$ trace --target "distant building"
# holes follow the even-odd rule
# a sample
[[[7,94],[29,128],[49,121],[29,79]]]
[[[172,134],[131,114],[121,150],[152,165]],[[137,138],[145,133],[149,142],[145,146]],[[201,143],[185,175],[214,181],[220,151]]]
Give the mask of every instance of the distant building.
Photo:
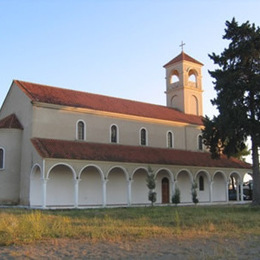
[[[200,203],[228,202],[228,184],[230,176],[234,177],[238,186],[243,190],[243,177],[251,166],[234,158],[224,158],[213,161],[203,145],[201,133],[203,109],[202,102],[201,63],[183,52],[165,65],[166,73],[166,94],[167,106],[162,106],[105,96],[14,80],[0,110],[0,204],[15,204],[36,207],[83,207],[121,205],[144,205],[149,203],[146,182],[149,167],[156,175],[157,204],[170,203],[176,187],[181,190],[181,203],[192,203],[191,186],[194,181],[198,183],[198,198]],[[237,192],[237,199],[243,200],[243,196]]]

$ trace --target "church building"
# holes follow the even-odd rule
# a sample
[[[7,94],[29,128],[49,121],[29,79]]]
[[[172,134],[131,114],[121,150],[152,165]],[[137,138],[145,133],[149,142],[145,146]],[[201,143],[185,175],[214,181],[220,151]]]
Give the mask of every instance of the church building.
[[[183,52],[163,66],[166,71],[166,106],[162,106],[129,100],[26,82],[18,80],[13,81],[0,110],[0,205],[19,205],[34,208],[71,208],[149,205],[146,177],[151,171],[155,174],[157,198],[156,205],[169,204],[176,188],[180,190],[181,204],[192,203],[191,188],[193,183],[197,183],[198,203],[228,203],[229,181],[232,176],[236,184],[236,201],[243,201],[243,177],[250,169],[250,165],[234,158],[223,157],[218,160],[213,160],[203,144],[201,132],[203,125],[202,77],[201,72],[203,64]]]

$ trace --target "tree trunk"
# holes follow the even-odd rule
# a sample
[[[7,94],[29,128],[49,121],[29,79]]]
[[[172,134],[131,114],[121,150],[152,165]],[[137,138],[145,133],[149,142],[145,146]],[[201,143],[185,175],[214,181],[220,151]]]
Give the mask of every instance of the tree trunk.
[[[253,205],[260,205],[260,180],[259,163],[259,159],[258,146],[255,144],[258,142],[256,142],[254,137],[252,137],[252,150],[253,172]]]

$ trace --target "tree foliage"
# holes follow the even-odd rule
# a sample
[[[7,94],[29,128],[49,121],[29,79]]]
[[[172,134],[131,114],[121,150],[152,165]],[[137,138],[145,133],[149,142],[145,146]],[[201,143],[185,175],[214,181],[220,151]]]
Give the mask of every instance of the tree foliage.
[[[223,39],[228,40],[229,44],[220,55],[213,53],[208,56],[219,66],[216,70],[208,72],[215,79],[214,87],[218,96],[211,101],[217,108],[220,114],[211,119],[206,116],[204,120],[204,125],[203,136],[205,145],[209,147],[211,153],[213,158],[219,158],[222,153],[228,156],[233,156],[239,153],[246,148],[245,143],[248,137],[251,137],[252,148],[253,170],[254,188],[253,193],[254,197],[253,200],[256,204],[260,204],[260,193],[259,160],[258,150],[260,145],[260,28],[248,22],[239,25],[234,17],[231,22],[227,21],[225,32]]]
[[[149,188],[148,199],[150,202],[151,200],[152,207],[153,205],[156,201],[157,197],[157,194],[154,190],[156,186],[155,175],[150,167],[148,167],[148,174],[146,179],[148,190]]]

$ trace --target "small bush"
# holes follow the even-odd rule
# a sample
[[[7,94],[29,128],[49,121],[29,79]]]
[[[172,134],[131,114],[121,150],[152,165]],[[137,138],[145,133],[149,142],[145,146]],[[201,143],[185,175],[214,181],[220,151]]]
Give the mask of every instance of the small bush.
[[[176,188],[174,193],[172,197],[172,203],[176,205],[180,203],[180,192],[179,188]]]

